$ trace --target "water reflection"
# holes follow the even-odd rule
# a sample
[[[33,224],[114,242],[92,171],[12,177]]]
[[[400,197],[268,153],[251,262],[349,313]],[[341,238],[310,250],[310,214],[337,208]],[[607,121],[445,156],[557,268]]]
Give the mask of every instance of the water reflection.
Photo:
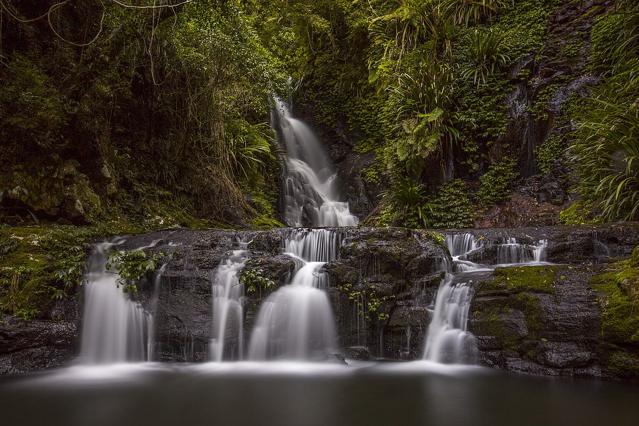
[[[582,426],[608,424],[619,426],[636,425],[635,412],[639,396],[639,388],[609,383],[539,379],[504,374],[483,368],[457,365],[446,366],[425,361],[406,363],[375,363],[361,362],[346,366],[337,364],[294,362],[258,362],[187,364],[123,364],[108,366],[77,366],[28,377],[3,379],[0,383],[0,409],[3,425],[55,425],[74,426],[99,425],[253,425],[277,426],[390,425],[578,425]]]

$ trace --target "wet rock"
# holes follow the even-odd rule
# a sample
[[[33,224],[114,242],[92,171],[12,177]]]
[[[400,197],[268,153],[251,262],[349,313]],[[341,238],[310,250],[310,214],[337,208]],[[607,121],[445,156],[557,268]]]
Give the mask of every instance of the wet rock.
[[[564,263],[577,264],[589,262],[600,262],[611,258],[630,256],[634,248],[639,242],[639,223],[626,222],[599,226],[559,226],[508,228],[478,229],[450,232],[472,233],[482,246],[476,251],[469,254],[466,259],[476,262],[490,264],[498,263],[497,257],[499,244],[503,244],[507,238],[515,238],[519,244],[534,245],[543,240],[547,240],[546,260],[555,263]]]
[[[326,269],[329,274],[333,288],[332,297],[341,345],[346,346],[367,346],[373,355],[380,358],[413,359],[421,357],[423,350],[423,340],[429,321],[428,308],[442,279],[442,259],[450,259],[446,249],[431,234],[395,228],[383,229],[363,228],[346,231],[338,260],[327,265]]]
[[[553,267],[554,283],[550,286],[551,292],[542,292],[535,286],[529,286],[518,292],[502,292],[496,297],[490,279],[479,284],[471,309],[470,330],[476,334],[481,359],[484,364],[513,371],[539,375],[558,375],[579,376],[601,370],[597,353],[600,344],[599,321],[600,314],[594,292],[589,285],[590,278],[594,272],[582,267],[563,266]]]
[[[487,258],[494,257],[493,247],[511,236],[529,245],[543,239],[548,239],[548,260],[566,265],[549,267],[555,277],[551,284],[540,286],[529,283],[523,288],[506,290],[482,284],[492,278],[490,273],[476,274],[477,292],[471,308],[470,330],[476,334],[481,362],[485,365],[533,374],[618,377],[639,365],[639,358],[627,350],[601,340],[600,312],[597,296],[588,283],[610,258],[629,255],[639,242],[639,224],[625,223],[601,226],[557,227],[471,230],[486,250],[483,254]],[[450,257],[437,234],[401,229],[352,228],[335,230],[342,236],[339,257],[324,267],[330,278],[328,293],[335,314],[340,346],[349,358],[417,359],[422,356],[425,336],[430,319],[430,309]],[[149,246],[146,250],[165,253],[169,262],[160,281],[156,318],[156,359],[164,361],[207,361],[212,316],[211,283],[219,264],[243,241],[247,244],[248,256],[247,267],[260,268],[264,276],[279,285],[286,283],[295,262],[282,253],[282,242],[291,230],[281,229],[272,231],[170,230],[128,237],[119,249]],[[58,304],[43,318],[28,322],[5,316],[0,326],[0,373],[17,373],[58,366],[71,360],[79,348],[79,294],[67,303]],[[245,295],[245,335],[248,339],[258,309],[271,290]],[[154,286],[145,282],[140,286],[139,299],[150,310]]]
[[[345,348],[345,355],[347,359],[362,361],[366,361],[371,359],[371,355],[367,347],[363,346],[352,346]]]
[[[52,310],[43,318],[29,321],[25,321],[9,315],[0,315],[0,374],[21,374],[43,369],[59,367],[69,362],[76,356],[79,346],[79,313],[77,304],[74,298],[63,302],[56,303]]]

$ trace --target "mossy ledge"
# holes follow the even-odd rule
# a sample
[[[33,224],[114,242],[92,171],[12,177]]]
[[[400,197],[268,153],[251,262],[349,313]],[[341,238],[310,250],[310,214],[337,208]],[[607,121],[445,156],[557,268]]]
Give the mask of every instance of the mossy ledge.
[[[542,266],[528,266],[504,268],[497,268],[494,273],[492,279],[481,283],[481,288],[482,292],[510,293],[531,292],[535,292],[553,294],[556,283],[562,279],[562,276],[557,277],[557,273],[560,267],[556,266],[544,265]]]
[[[611,372],[622,377],[639,379],[639,247],[634,250],[630,259],[611,264],[604,273],[594,276],[589,283],[597,291],[599,304],[601,309],[601,336],[605,343],[601,349],[601,357],[603,362]]]

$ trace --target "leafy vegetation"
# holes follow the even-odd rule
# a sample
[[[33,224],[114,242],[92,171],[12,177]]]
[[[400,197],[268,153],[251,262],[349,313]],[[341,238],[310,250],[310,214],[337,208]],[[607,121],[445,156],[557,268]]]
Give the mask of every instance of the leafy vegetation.
[[[143,228],[227,226],[278,227],[279,168],[277,142],[268,124],[271,94],[293,99],[297,110],[308,116],[338,146],[338,155],[351,151],[372,158],[359,172],[367,191],[382,195],[372,223],[413,227],[468,227],[475,220],[473,213],[507,201],[516,184],[537,170],[549,177],[559,166],[579,176],[574,189],[580,195],[581,218],[568,218],[575,210],[566,210],[564,221],[631,220],[639,215],[637,156],[639,43],[637,2],[619,0],[612,6],[550,0],[398,0],[192,1],[173,4],[167,0],[139,1],[141,8],[127,7],[125,2],[107,2],[102,10],[87,0],[67,3],[1,1],[0,138],[6,142],[0,157],[0,217],[4,223],[24,224],[36,221],[91,224],[123,219]],[[553,16],[567,16],[584,8],[585,13],[566,38]],[[569,89],[584,75],[594,75],[589,89]],[[532,148],[515,130],[516,126],[531,126]],[[539,66],[562,68],[547,79],[539,74]]]
[[[246,294],[253,294],[258,293],[261,295],[263,290],[273,289],[276,285],[274,281],[267,277],[266,277],[263,269],[258,267],[253,268],[245,268],[240,275],[240,281],[245,287]]]
[[[160,253],[148,254],[142,250],[133,250],[131,251],[114,251],[109,254],[109,258],[107,264],[107,268],[118,272],[119,277],[118,284],[123,287],[123,291],[132,294],[137,293],[140,280],[147,278],[158,268],[160,259],[164,256]]]
[[[430,209],[430,226],[436,228],[469,228],[473,226],[474,211],[468,194],[469,190],[464,181],[456,179],[441,186],[432,202]]]
[[[258,23],[274,10],[254,10],[253,5],[232,1],[183,2],[174,8],[167,1],[141,2],[146,8],[125,7],[118,2],[105,2],[104,9],[96,8],[93,2],[82,1],[51,7],[55,2],[16,2],[2,0],[2,65],[0,69],[0,137],[4,142],[0,160],[5,166],[0,174],[1,215],[9,224],[59,218],[72,223],[97,223],[121,216],[147,227],[222,223],[249,224],[252,217],[265,213],[243,196],[243,190],[265,192],[277,184],[278,164],[274,154],[275,138],[268,125],[269,95],[284,89],[287,72],[257,32]],[[43,19],[28,20],[37,15]]]
[[[580,112],[577,118],[579,126],[572,152],[579,174],[578,190],[585,201],[589,203],[607,220],[636,220],[639,216],[639,105],[637,101],[639,95],[639,4],[631,1],[620,1],[617,8],[601,18],[594,27],[592,33],[593,43],[592,68],[603,74],[603,80],[594,90],[591,100]]]
[[[480,177],[480,188],[477,194],[483,205],[488,205],[505,200],[508,196],[515,180],[518,176],[516,169],[516,161],[512,158],[507,158],[500,162],[492,165],[486,173]]]
[[[73,293],[82,282],[89,243],[105,236],[133,232],[137,230],[117,224],[92,227],[56,226],[22,227],[0,227],[0,311],[18,316],[24,319],[31,319],[44,314],[53,303]]]

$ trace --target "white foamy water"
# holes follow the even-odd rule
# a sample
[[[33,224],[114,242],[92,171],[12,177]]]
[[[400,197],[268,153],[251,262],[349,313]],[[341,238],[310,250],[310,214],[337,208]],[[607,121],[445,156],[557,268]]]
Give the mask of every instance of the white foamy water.
[[[287,154],[286,163],[286,176],[282,193],[284,197],[285,219],[290,226],[303,226],[307,225],[324,227],[339,226],[353,226],[358,224],[358,218],[351,213],[347,202],[340,201],[340,197],[336,183],[337,176],[322,146],[310,128],[300,120],[292,117],[287,105],[279,99],[275,97],[274,126],[278,129]]]
[[[430,361],[441,363],[459,363],[466,364],[476,362],[476,345],[474,336],[467,331],[468,315],[472,299],[472,287],[467,283],[454,283],[452,274],[447,274],[446,278],[441,283],[437,293],[435,306],[428,330],[423,358]]]
[[[453,259],[453,274],[447,273],[439,286],[436,296],[431,318],[426,337],[424,352],[424,359],[435,362],[444,363],[459,363],[466,364],[475,362],[477,353],[475,338],[468,330],[468,317],[473,295],[473,280],[460,278],[473,272],[490,271],[499,266],[530,265],[543,264],[546,257],[547,240],[541,240],[536,244],[532,245],[519,243],[515,238],[509,237],[496,245],[496,257],[497,265],[481,265],[465,259],[468,254],[485,248],[472,233],[447,234],[446,240],[449,251]]]
[[[249,350],[249,359],[254,360],[282,359],[319,360],[326,358],[337,351],[337,339],[332,309],[327,295],[324,290],[327,285],[327,278],[322,269],[326,262],[333,260],[336,256],[338,240],[335,231],[319,229],[312,230],[294,230],[285,242],[285,250],[289,252],[298,260],[299,266],[290,283],[269,296],[261,305],[256,324],[252,333]]]
[[[231,255],[220,264],[216,270],[212,285],[213,319],[212,336],[209,347],[211,360],[219,362],[225,359],[242,359],[244,355],[244,329],[243,324],[244,318],[242,300],[244,293],[244,288],[240,281],[239,275],[245,264],[248,252],[244,250],[234,250]]]
[[[118,283],[119,275],[115,272],[107,270],[107,255],[113,243],[103,243],[96,246],[89,260],[88,272],[85,277],[84,309],[81,341],[80,362],[90,364],[118,363],[132,361],[144,361],[148,359],[150,315],[143,308],[140,304],[130,299]]]

